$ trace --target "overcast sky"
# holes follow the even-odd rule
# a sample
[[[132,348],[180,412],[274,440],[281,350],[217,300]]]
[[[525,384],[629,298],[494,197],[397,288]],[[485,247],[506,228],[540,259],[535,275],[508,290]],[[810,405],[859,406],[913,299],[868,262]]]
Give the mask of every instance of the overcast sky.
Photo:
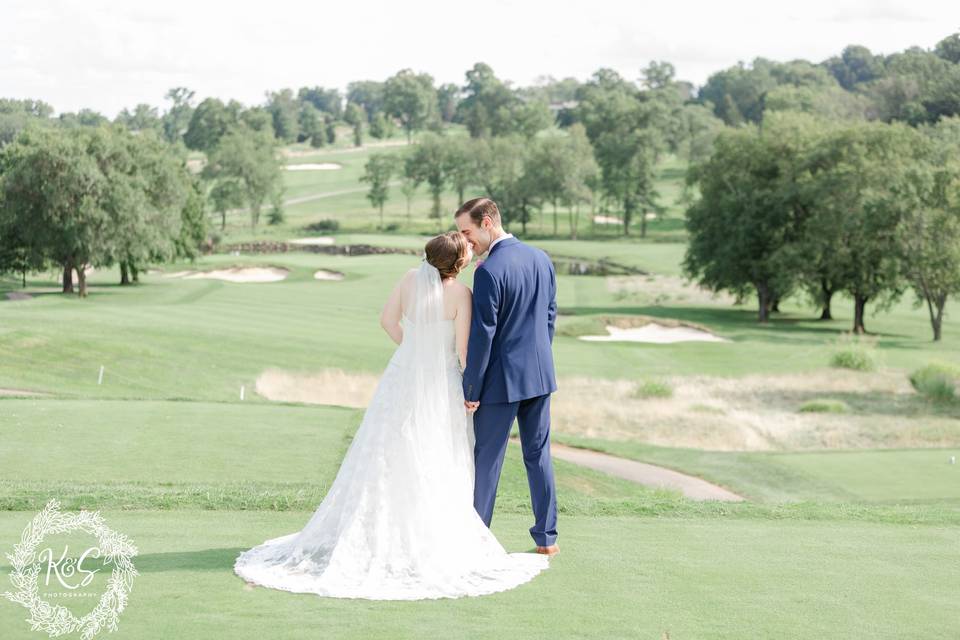
[[[353,79],[383,79],[405,67],[432,74],[437,82],[463,83],[465,71],[479,60],[490,64],[499,77],[527,85],[543,74],[584,79],[601,67],[611,67],[633,80],[651,59],[672,61],[679,77],[701,85],[710,73],[758,56],[779,60],[802,58],[817,62],[841,51],[847,44],[863,44],[875,52],[889,53],[915,45],[928,48],[960,27],[960,2],[947,0],[878,1],[862,0],[813,0],[785,3],[768,0],[693,1],[689,0],[625,1],[495,0],[460,2],[453,0],[313,0],[307,3],[288,0],[213,2],[202,0],[158,0],[148,3],[135,0],[4,0],[0,7],[0,97],[37,98],[52,104],[58,112],[90,107],[112,117],[122,108],[144,102],[160,106],[169,87],[186,85],[202,97],[235,98],[247,104],[263,102],[265,90],[308,85],[344,88]]]

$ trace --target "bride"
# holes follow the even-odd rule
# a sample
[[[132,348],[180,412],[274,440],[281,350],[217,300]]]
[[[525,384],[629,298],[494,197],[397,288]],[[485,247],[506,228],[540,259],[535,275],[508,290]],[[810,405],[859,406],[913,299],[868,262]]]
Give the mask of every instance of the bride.
[[[507,553],[473,508],[474,464],[472,414],[465,413],[461,383],[471,314],[471,291],[455,279],[473,256],[468,244],[460,232],[447,232],[428,241],[421,266],[406,273],[395,287],[382,312],[381,325],[398,346],[388,364],[328,494],[301,531],[272,539],[239,555],[233,570],[246,581],[275,589],[333,597],[384,600],[412,600],[482,595],[510,589],[526,582],[548,566],[547,556],[529,553]]]

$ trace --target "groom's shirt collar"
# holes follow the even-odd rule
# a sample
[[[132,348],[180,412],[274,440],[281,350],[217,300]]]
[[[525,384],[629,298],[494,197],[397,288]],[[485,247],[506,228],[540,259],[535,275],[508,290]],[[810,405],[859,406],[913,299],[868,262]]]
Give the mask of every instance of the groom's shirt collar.
[[[513,238],[513,235],[509,233],[505,233],[499,237],[490,244],[486,253],[487,259],[491,254],[496,244],[505,239],[509,238]]]

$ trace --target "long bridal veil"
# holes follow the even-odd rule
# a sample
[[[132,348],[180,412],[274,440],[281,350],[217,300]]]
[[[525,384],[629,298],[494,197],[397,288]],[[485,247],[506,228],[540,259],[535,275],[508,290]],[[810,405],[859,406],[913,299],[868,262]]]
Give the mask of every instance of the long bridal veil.
[[[403,339],[386,368],[328,494],[301,531],[272,539],[239,555],[234,572],[250,582],[278,589],[336,597],[402,600],[480,595],[508,589],[528,581],[549,565],[546,557],[527,553],[507,554],[473,509],[472,419],[465,413],[452,321],[443,319],[443,285],[437,269],[424,261],[416,272],[410,306],[403,315]]]

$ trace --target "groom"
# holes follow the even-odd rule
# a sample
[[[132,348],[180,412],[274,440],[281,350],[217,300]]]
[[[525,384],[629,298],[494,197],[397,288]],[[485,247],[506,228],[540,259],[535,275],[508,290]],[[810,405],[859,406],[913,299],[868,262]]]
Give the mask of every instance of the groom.
[[[477,255],[487,254],[475,269],[472,316],[463,386],[466,409],[474,413],[476,479],[473,505],[489,528],[492,518],[498,483],[512,425],[517,420],[535,520],[530,532],[537,546],[537,552],[551,556],[557,553],[557,507],[549,440],[550,418],[550,394],[557,389],[551,348],[556,318],[556,279],[552,262],[544,252],[521,242],[502,229],[500,212],[495,202],[487,198],[475,198],[464,203],[454,215],[457,226]]]

